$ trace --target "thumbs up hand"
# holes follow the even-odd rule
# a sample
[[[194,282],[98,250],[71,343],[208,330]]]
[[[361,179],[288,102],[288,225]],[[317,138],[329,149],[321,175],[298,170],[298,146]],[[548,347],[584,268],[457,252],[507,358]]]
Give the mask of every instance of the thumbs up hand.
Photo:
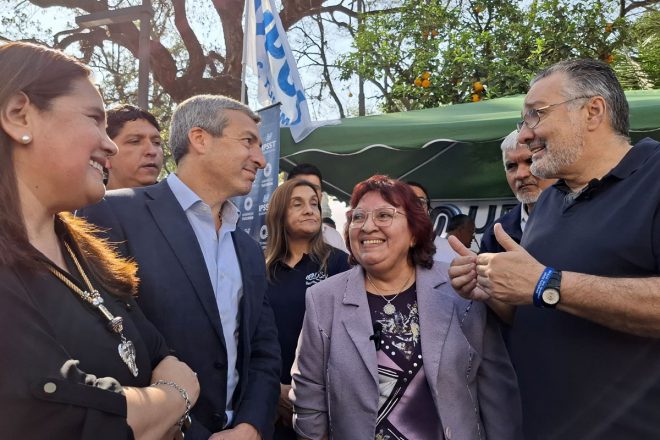
[[[500,224],[496,224],[494,228],[495,238],[506,251],[501,253],[486,253],[476,256],[476,289],[480,290],[489,296],[510,305],[518,305],[531,304],[534,290],[537,282],[545,267],[535,259],[521,246],[514,241],[503,229]]]
[[[448,272],[452,286],[463,298],[484,301],[489,300],[489,295],[477,286],[477,274],[476,270],[477,254],[465,247],[455,236],[449,236],[448,241],[453,250],[460,255],[453,259],[450,265]]]

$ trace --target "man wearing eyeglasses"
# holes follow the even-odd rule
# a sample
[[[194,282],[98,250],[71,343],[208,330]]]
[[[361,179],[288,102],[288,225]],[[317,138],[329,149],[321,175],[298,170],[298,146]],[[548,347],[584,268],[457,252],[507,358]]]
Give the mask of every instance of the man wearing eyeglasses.
[[[517,308],[510,335],[510,350],[519,379],[524,411],[525,439],[660,439],[660,319],[660,157],[660,143],[648,138],[631,147],[628,136],[628,104],[615,74],[605,63],[589,60],[559,62],[539,74],[532,82],[524,104],[523,119],[519,125],[518,143],[526,144],[532,154],[532,173],[542,178],[559,178],[558,183],[541,193],[519,246],[497,225],[494,233],[506,253],[472,255],[453,239],[451,244],[462,256],[454,260],[449,271],[453,286],[464,296],[486,300],[495,299]]]
[[[419,203],[426,211],[430,216],[431,209],[431,205],[430,198],[428,192],[425,187],[421,184],[417,182],[411,181],[405,181],[410,187],[413,191],[418,200]]]
[[[506,178],[511,189],[520,203],[493,223],[500,223],[506,233],[516,242],[520,242],[529,217],[533,210],[535,204],[543,190],[555,182],[555,179],[541,179],[531,174],[532,154],[525,144],[517,144],[518,131],[514,130],[503,140],[501,147]],[[480,248],[481,253],[501,252],[505,249],[495,239],[494,224],[483,233]]]

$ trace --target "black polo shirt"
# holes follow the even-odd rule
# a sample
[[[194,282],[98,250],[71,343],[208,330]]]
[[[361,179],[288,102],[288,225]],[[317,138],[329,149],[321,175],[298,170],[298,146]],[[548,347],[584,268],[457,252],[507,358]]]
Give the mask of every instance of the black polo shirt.
[[[511,355],[518,374],[523,404],[525,436],[526,440],[547,439],[660,439],[660,340],[635,336],[613,330],[555,309],[539,309],[532,306],[518,307],[510,336]],[[647,138],[632,148],[615,168],[600,180],[593,180],[576,199],[566,195],[570,192],[563,180],[543,192],[526,227],[522,245],[543,264],[561,270],[612,277],[647,277],[660,275],[660,143]]]
[[[329,277],[349,269],[348,254],[331,246],[331,253],[328,260],[326,271],[319,271],[319,264],[313,261],[307,254],[292,268],[284,264],[277,264],[269,282],[267,293],[270,304],[273,309],[278,332],[282,360],[281,383],[290,385],[291,381],[290,372],[295,356],[298,338],[301,330],[305,311],[305,295],[307,288]]]

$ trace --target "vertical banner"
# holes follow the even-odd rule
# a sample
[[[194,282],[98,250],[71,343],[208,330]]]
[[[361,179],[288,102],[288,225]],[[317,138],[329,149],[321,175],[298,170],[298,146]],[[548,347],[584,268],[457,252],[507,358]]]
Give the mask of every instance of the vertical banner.
[[[258,111],[262,119],[259,129],[263,144],[262,149],[266,162],[265,168],[258,171],[250,193],[244,196],[232,198],[241,213],[238,226],[258,242],[263,249],[265,248],[267,233],[265,221],[265,217],[271,195],[278,185],[280,146],[280,105],[276,104]]]
[[[295,60],[292,54],[287,37],[277,11],[274,6],[273,0],[246,0],[246,17],[244,51],[245,62],[258,77],[258,100],[263,105],[270,105],[277,102],[281,103],[281,113],[278,120],[282,127],[290,127],[291,134],[295,142],[299,142],[312,132],[318,125],[311,122],[307,103]]]

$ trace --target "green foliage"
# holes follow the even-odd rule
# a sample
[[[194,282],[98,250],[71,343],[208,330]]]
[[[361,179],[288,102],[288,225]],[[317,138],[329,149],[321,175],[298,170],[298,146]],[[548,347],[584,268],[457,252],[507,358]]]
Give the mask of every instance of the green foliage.
[[[394,111],[403,108],[418,108],[433,105],[436,100],[433,93],[414,85],[415,79],[420,77],[423,73],[437,71],[442,60],[438,57],[442,44],[448,37],[448,30],[455,26],[458,18],[454,10],[447,9],[439,0],[407,1],[398,8],[375,13],[366,13],[362,15],[354,43],[355,51],[347,55],[341,62],[344,80],[356,73],[377,84],[381,84],[386,99],[385,111]]]
[[[378,86],[384,96],[383,111],[390,111],[434,107],[445,104],[485,99],[526,92],[530,78],[541,69],[561,60],[572,58],[596,58],[611,62],[614,51],[622,47],[627,35],[624,19],[614,19],[619,2],[612,0],[586,0],[578,2],[567,0],[526,1],[490,0],[460,2],[453,6],[437,1],[401,0],[398,8],[376,14],[366,14],[355,39],[354,50],[342,60],[343,76],[347,78],[357,73]],[[421,84],[418,79],[426,71],[430,72],[429,83]]]
[[[660,87],[660,10],[647,10],[631,27],[629,42],[629,49],[622,58],[621,62],[616,64],[615,68],[620,77],[624,75],[632,81],[637,87],[633,88],[647,88]]]

